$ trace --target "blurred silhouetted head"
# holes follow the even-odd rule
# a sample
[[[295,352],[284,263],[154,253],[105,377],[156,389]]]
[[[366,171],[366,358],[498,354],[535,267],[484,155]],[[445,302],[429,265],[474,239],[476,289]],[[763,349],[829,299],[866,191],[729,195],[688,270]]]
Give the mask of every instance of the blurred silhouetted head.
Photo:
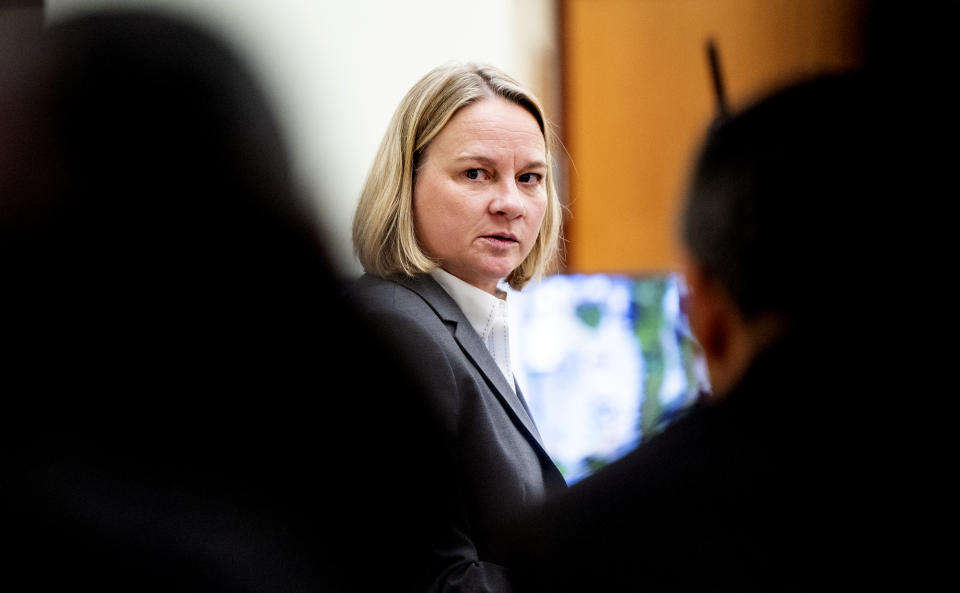
[[[133,331],[129,319],[137,318],[137,331],[155,330],[170,337],[185,329],[207,335],[254,335],[258,331],[287,326],[303,307],[294,305],[328,281],[328,266],[309,211],[296,192],[288,164],[287,149],[266,94],[227,43],[195,24],[156,14],[112,12],[68,19],[22,40],[19,59],[33,64],[10,75],[18,83],[2,90],[13,132],[5,142],[0,215],[0,253],[9,307],[15,317],[63,329],[63,323],[81,327],[81,331]],[[190,340],[177,347],[189,351]]]
[[[725,289],[745,319],[772,312],[796,320],[818,320],[839,310],[843,316],[856,310],[859,293],[879,268],[899,265],[887,259],[900,239],[890,225],[902,188],[905,163],[897,162],[904,150],[898,120],[885,117],[888,107],[869,74],[847,73],[806,81],[781,91],[734,116],[709,133],[695,167],[682,221],[682,241],[694,260]]]

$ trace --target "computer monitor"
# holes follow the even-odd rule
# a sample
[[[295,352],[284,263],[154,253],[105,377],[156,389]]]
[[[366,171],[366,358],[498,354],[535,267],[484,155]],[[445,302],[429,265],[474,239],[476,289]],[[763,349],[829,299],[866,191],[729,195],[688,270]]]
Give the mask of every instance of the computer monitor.
[[[548,451],[571,484],[619,457],[659,431],[693,403],[700,392],[708,388],[704,361],[688,326],[682,303],[684,287],[679,275],[559,274],[531,282],[521,291],[511,291],[508,299],[511,322],[511,357],[516,376]]]

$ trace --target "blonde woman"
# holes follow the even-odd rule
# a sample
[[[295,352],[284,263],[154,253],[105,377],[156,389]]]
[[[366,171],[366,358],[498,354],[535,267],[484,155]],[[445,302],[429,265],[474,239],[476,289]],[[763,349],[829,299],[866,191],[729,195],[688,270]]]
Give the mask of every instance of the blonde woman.
[[[539,101],[513,79],[490,65],[452,64],[433,69],[410,89],[392,118],[360,197],[353,228],[354,248],[366,272],[348,293],[400,349],[426,386],[428,401],[442,435],[437,445],[449,454],[455,477],[446,503],[439,510],[434,562],[427,578],[430,591],[510,591],[509,570],[495,562],[500,547],[493,527],[500,518],[540,501],[550,492],[567,487],[544,447],[536,426],[513,375],[510,359],[506,296],[501,281],[518,290],[550,264],[558,250],[561,213],[553,178],[551,133]]]

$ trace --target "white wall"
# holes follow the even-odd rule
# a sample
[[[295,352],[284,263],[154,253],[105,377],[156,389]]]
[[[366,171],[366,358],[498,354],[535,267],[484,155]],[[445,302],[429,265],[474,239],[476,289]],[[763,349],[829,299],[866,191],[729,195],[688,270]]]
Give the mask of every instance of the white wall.
[[[432,67],[450,60],[486,61],[498,66],[532,88],[548,105],[557,104],[554,72],[556,48],[553,0],[305,0],[45,0],[47,19],[52,21],[91,8],[135,6],[157,7],[197,19],[232,42],[270,93],[292,149],[295,171],[315,204],[332,252],[347,275],[361,271],[353,256],[350,235],[353,209],[370,163],[393,110],[407,89]]]

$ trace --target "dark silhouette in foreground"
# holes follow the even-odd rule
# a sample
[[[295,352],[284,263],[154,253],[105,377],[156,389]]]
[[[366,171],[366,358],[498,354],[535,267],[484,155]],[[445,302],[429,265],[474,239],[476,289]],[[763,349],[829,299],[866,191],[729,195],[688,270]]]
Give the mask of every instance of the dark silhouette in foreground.
[[[695,167],[682,220],[691,327],[704,350],[713,390],[682,418],[621,459],[552,498],[531,515],[503,519],[513,550],[503,561],[515,567],[524,591],[790,591],[859,589],[889,580],[905,565],[908,519],[915,508],[905,493],[924,484],[912,481],[914,459],[900,403],[936,392],[921,389],[927,341],[932,332],[892,314],[893,306],[922,311],[924,300],[911,293],[885,294],[883,282],[916,264],[922,232],[910,210],[927,199],[918,195],[907,208],[894,207],[889,199],[904,200],[916,172],[909,155],[915,134],[907,115],[890,111],[885,78],[868,71],[820,77],[785,89],[711,127]]]
[[[283,142],[263,93],[230,48],[203,30],[166,16],[124,12],[89,16],[18,33],[15,52],[3,57],[0,120],[6,131],[0,156],[0,266],[3,276],[3,340],[0,458],[4,579],[40,590],[155,591],[414,591],[423,559],[412,557],[443,474],[420,439],[429,438],[416,406],[418,392],[388,351],[339,297],[341,288],[307,208],[295,191]]]

